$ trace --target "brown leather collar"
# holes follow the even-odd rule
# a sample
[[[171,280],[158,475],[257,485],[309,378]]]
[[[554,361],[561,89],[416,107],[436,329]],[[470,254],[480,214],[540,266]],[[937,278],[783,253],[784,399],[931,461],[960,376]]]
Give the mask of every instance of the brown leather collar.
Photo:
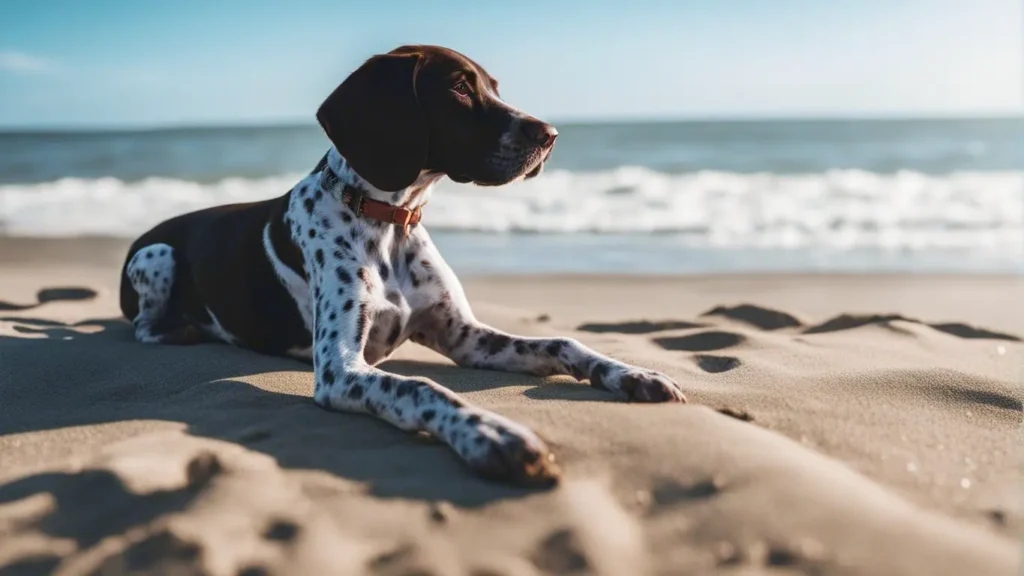
[[[363,191],[342,182],[326,162],[326,155],[317,168],[321,168],[320,184],[324,191],[337,197],[353,211],[357,217],[366,217],[390,224],[401,226],[404,234],[408,236],[409,228],[415,226],[420,222],[422,215],[422,205],[412,210],[366,197]]]
[[[422,215],[422,205],[412,210],[380,201],[367,198],[362,191],[347,185],[343,188],[341,198],[343,203],[350,207],[357,217],[363,216],[402,227],[404,233],[408,234],[409,228],[415,226],[420,222]]]

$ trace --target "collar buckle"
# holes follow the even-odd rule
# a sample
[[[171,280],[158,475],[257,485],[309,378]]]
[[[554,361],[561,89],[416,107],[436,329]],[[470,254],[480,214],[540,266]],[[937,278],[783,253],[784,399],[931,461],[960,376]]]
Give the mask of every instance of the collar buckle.
[[[413,217],[413,211],[396,206],[392,209],[392,222],[399,225],[404,228],[408,228]]]
[[[363,211],[365,192],[352,186],[346,186],[345,191],[345,203],[354,213],[355,217],[361,217]]]

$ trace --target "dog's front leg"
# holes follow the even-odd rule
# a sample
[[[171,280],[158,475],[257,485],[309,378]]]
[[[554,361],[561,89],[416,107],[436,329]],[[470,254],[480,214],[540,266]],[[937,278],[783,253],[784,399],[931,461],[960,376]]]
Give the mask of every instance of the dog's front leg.
[[[644,402],[685,402],[686,398],[678,384],[670,378],[655,371],[629,365],[600,354],[572,338],[542,338],[511,335],[476,320],[470,312],[453,307],[452,301],[442,303],[436,311],[443,320],[434,324],[446,327],[438,333],[422,332],[414,335],[413,339],[443,354],[461,366],[542,375],[569,374],[579,380],[589,380],[592,386],[610,391],[633,401]]]
[[[405,431],[425,431],[449,445],[472,469],[486,477],[527,484],[548,484],[557,479],[559,472],[552,455],[541,439],[528,429],[506,418],[466,402],[451,391],[432,381],[391,374],[366,363],[363,354],[371,318],[369,269],[342,266],[326,271],[311,271],[315,302],[313,359],[316,403],[325,408],[372,414]]]
[[[685,397],[677,383],[667,376],[651,370],[629,365],[603,355],[570,338],[540,338],[511,335],[478,321],[475,316],[458,279],[431,242],[425,231],[417,230],[406,258],[407,273],[413,278],[413,286],[424,299],[418,307],[421,311],[411,339],[446,356],[461,366],[546,376],[560,374],[570,375],[579,380],[589,380],[592,386],[610,391],[630,400],[642,402],[685,402]]]

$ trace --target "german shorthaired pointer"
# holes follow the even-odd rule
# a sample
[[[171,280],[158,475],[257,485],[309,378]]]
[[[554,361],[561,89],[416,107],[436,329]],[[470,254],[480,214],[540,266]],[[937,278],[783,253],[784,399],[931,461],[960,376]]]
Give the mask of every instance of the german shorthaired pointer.
[[[611,359],[569,338],[530,338],[511,335],[481,323],[475,317],[459,282],[418,221],[435,182],[445,175],[457,182],[496,186],[538,175],[554,146],[557,130],[500,100],[497,83],[483,68],[458,52],[435,46],[406,46],[369,59],[334,90],[318,110],[317,119],[333,145],[314,171],[283,196],[262,202],[221,206],[186,214],[161,223],[133,243],[121,275],[120,305],[125,316],[133,321],[136,339],[144,343],[188,344],[215,339],[266,354],[287,355],[313,360],[315,402],[325,408],[376,415],[404,431],[425,431],[449,445],[472,469],[483,476],[521,483],[549,483],[557,479],[559,470],[543,441],[525,427],[464,400],[436,382],[389,373],[376,367],[407,339],[433,349],[462,366],[543,375],[567,374],[627,399],[642,402],[685,402],[679,386],[665,375]]]

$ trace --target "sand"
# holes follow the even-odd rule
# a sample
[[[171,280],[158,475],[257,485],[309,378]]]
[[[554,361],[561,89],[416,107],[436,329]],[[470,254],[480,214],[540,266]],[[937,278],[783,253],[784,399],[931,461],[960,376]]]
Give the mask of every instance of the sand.
[[[616,358],[663,370],[685,386],[690,405],[630,405],[564,377],[545,378],[463,369],[410,342],[385,367],[391,371],[433,377],[469,399],[528,425],[548,441],[565,471],[559,486],[549,490],[524,490],[476,479],[444,446],[365,417],[322,411],[311,402],[312,378],[308,365],[218,345],[175,348],[136,344],[116,305],[117,268],[125,246],[121,241],[0,240],[0,575],[15,574],[364,574],[407,575],[889,574],[956,575],[1011,574],[1018,571],[1021,529],[1019,452],[1024,344],[1024,278],[1003,276],[889,276],[529,277],[464,279],[479,317],[511,332],[570,335]]]

